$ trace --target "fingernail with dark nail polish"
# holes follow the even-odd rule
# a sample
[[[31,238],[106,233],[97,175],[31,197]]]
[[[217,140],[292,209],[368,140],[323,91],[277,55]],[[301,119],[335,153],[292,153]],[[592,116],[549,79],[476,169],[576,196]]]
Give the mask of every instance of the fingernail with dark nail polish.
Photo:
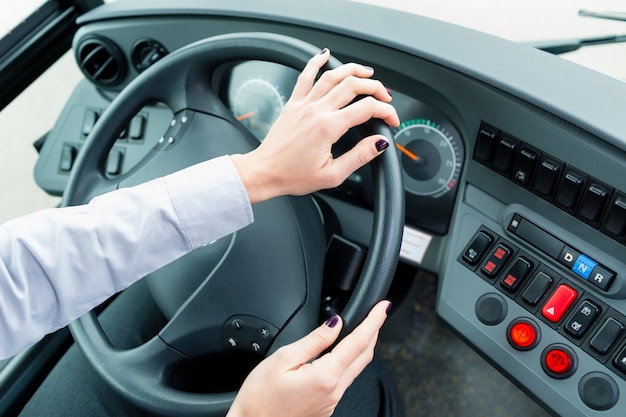
[[[325,54],[328,50],[328,48],[323,48],[319,53],[319,55],[321,55]]]
[[[392,303],[390,301],[386,309],[386,314],[390,314],[388,313],[390,312],[392,307]]]
[[[332,315],[325,323],[325,325],[330,328],[334,328],[338,323],[339,321],[339,316],[337,315]]]
[[[389,147],[389,142],[383,139],[379,139],[375,144],[375,146],[378,152],[381,152]]]

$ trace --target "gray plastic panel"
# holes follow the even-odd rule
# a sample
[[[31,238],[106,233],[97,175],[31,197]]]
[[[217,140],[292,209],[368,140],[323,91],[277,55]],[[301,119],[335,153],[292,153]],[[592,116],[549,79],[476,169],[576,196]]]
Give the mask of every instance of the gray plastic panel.
[[[466,340],[521,387],[540,402],[549,405],[556,414],[566,416],[615,416],[622,415],[626,402],[626,381],[559,333],[535,315],[505,295],[497,286],[492,285],[457,259],[480,227],[487,227],[520,248],[520,242],[513,239],[498,220],[512,210],[518,210],[519,206],[509,207],[502,204],[494,204],[493,198],[469,184],[464,195],[464,200],[460,205],[453,225],[454,237],[443,272],[437,309],[439,315],[461,334]],[[592,371],[599,371],[611,376],[618,385],[621,395],[619,401],[611,410],[600,412],[592,410],[583,403],[578,394],[578,383],[583,376]],[[540,364],[542,350],[553,343],[565,344],[573,350],[578,358],[578,367],[573,376],[565,379],[554,379],[544,372]],[[529,318],[540,328],[541,340],[537,347],[529,351],[521,352],[511,347],[506,337],[507,327],[515,318]],[[479,322],[475,312],[476,301],[486,293],[500,293],[506,301],[508,312],[504,321],[498,325],[488,326]],[[489,213],[483,214],[480,205],[489,205]],[[538,255],[541,262],[549,263],[547,259],[531,251],[531,255]],[[569,281],[575,285],[582,286],[573,278]],[[555,271],[561,274],[566,272],[555,267]],[[584,287],[587,292],[591,289]]]

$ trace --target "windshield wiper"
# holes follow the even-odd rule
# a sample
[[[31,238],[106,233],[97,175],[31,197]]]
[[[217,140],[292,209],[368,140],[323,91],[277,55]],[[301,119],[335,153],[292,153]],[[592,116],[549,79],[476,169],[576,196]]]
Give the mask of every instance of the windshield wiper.
[[[606,44],[626,42],[626,35],[608,35],[604,36],[592,37],[587,38],[563,40],[553,40],[541,41],[529,43],[529,45],[541,50],[554,54],[561,54],[578,50],[583,47]]]
[[[578,11],[580,16],[591,17],[610,20],[626,21],[626,12],[606,11],[601,11],[601,12],[582,9]]]
[[[529,45],[539,49],[556,55],[575,51],[583,47],[607,44],[626,42],[626,35],[607,35],[603,36],[576,39],[562,40],[555,40],[541,41],[529,43]],[[595,11],[580,9],[579,14],[580,16],[622,21],[626,21],[626,12],[606,11]]]

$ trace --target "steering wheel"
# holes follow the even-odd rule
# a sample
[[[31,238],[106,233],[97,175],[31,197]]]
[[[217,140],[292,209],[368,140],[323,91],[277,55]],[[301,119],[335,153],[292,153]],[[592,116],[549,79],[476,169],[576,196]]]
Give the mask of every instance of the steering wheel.
[[[244,229],[194,251],[148,277],[151,292],[168,321],[158,335],[137,348],[121,351],[111,344],[92,311],[70,325],[73,336],[90,363],[109,385],[129,401],[153,414],[185,416],[224,416],[234,399],[237,390],[215,393],[192,393],[172,386],[170,377],[179,363],[228,353],[254,355],[258,361],[280,347],[305,335],[318,324],[326,239],[319,210],[310,196],[277,198],[254,206],[255,222]],[[143,182],[220,155],[249,152],[257,141],[235,118],[218,97],[214,83],[226,65],[248,60],[260,60],[278,63],[300,70],[319,49],[300,40],[268,33],[246,33],[213,37],[182,48],[161,60],[134,79],[112,102],[99,119],[76,161],[64,196],[63,205],[83,204],[97,194]],[[398,259],[404,219],[404,194],[397,152],[387,151],[372,163],[376,192],[373,227],[368,255],[356,287],[342,314],[345,335],[358,325],[376,302],[385,297],[391,283]],[[139,110],[152,103],[164,103],[174,112],[174,118],[164,136],[141,162],[123,175],[113,178],[105,174],[106,158],[118,135]],[[393,145],[391,130],[381,121],[369,121],[362,134],[383,133]],[[341,63],[333,57],[325,69],[337,67]]]

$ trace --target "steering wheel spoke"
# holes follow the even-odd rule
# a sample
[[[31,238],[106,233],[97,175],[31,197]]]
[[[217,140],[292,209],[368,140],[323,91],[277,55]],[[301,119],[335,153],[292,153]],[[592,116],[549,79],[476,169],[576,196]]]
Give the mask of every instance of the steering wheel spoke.
[[[270,345],[269,337],[275,335],[297,316],[304,315],[309,328],[317,322],[317,309],[307,305],[311,297],[319,299],[325,241],[318,213],[308,197],[283,197],[254,206],[255,223],[242,230],[195,251],[148,277],[148,284],[157,303],[170,321],[161,333],[161,337],[178,350],[190,356],[199,356],[231,348],[255,350],[254,342],[259,345],[258,353],[262,355]],[[170,279],[172,275],[181,276],[180,271],[204,271],[206,278],[201,275],[193,279],[197,287],[191,294],[175,280]],[[269,330],[264,339],[256,339],[246,334],[252,327]],[[229,331],[238,317],[243,324],[239,337]],[[236,346],[228,346],[230,337],[235,339]],[[306,231],[307,239],[302,239],[302,231]]]
[[[168,381],[170,372],[182,361],[189,359],[171,347],[157,335],[139,347],[126,350],[118,350],[110,344],[102,329],[97,323],[94,313],[88,313],[94,320],[79,320],[73,324],[73,331],[82,333],[94,339],[104,341],[96,346],[88,345],[82,345],[83,352],[89,357],[96,355],[106,360],[92,362],[93,367],[101,374],[110,376],[109,381],[123,381],[123,383],[113,385],[126,399],[139,404],[143,404],[143,408],[150,412],[160,415],[211,416],[223,415],[223,411],[231,404],[235,394],[231,392],[215,394],[208,404],[205,395],[177,390],[170,387]]]

